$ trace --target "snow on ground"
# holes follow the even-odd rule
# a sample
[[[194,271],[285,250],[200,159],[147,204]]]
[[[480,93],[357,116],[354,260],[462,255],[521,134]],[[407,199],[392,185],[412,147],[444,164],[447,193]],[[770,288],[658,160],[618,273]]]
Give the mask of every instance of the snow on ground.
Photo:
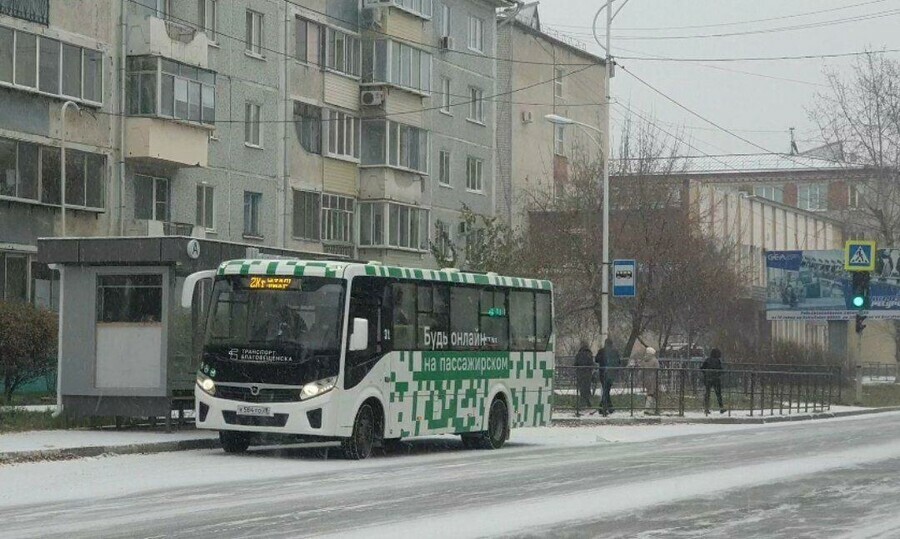
[[[155,454],[87,458],[71,461],[39,462],[0,466],[0,508],[29,504],[116,497],[165,489],[191,488],[220,481],[259,482],[289,478],[300,482],[304,476],[347,470],[350,466],[361,474],[410,462],[403,459],[416,459],[416,463],[441,466],[461,458],[479,458],[477,453],[448,450],[409,456],[398,455],[351,463],[341,459],[296,458],[291,453],[282,458],[272,458],[272,453],[253,451],[246,455],[229,455],[218,449]],[[696,436],[726,433],[740,430],[793,428],[806,422],[787,422],[769,425],[707,424],[553,427],[514,430],[509,446],[504,452],[521,455],[533,450],[655,441],[680,436]],[[142,434],[157,441],[165,436],[173,438],[198,433],[179,433],[168,435],[157,433],[126,433],[83,431],[81,435],[88,437],[121,434],[121,440],[134,440]],[[866,418],[900,417],[900,411],[873,415],[830,419],[829,422],[860,421]],[[456,450],[460,447],[457,436],[430,437],[429,440],[444,440]],[[711,477],[703,480],[715,483],[718,479]],[[892,448],[900,455],[900,445]],[[6,436],[0,436],[1,444]]]
[[[0,435],[0,453],[68,449],[82,447],[107,447],[151,443],[182,441],[217,437],[216,432],[191,430],[168,433],[156,431],[100,430],[54,430],[21,432],[4,434]]]

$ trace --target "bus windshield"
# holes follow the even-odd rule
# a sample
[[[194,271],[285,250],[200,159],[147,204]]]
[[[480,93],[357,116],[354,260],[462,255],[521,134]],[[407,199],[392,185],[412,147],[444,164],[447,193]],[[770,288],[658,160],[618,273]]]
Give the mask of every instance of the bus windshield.
[[[287,353],[295,360],[312,355],[339,355],[345,283],[339,279],[315,277],[257,276],[232,276],[217,280],[213,289],[206,342],[207,346],[270,349]]]

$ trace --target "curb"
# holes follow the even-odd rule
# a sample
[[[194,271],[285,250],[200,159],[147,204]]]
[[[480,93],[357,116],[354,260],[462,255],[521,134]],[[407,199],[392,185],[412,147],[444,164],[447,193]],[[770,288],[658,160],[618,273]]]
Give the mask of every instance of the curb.
[[[219,448],[220,444],[218,438],[187,440],[107,446],[92,446],[45,450],[12,452],[0,453],[0,465],[26,462],[67,460],[105,455],[149,454],[168,452]]]
[[[623,426],[671,424],[766,424],[839,418],[899,411],[900,406],[891,407],[877,408],[839,412],[823,412],[812,414],[750,417],[741,418],[731,417],[687,418],[675,416],[665,416],[633,417],[623,420],[600,418],[575,418],[551,419],[552,426],[574,427],[584,425]]]

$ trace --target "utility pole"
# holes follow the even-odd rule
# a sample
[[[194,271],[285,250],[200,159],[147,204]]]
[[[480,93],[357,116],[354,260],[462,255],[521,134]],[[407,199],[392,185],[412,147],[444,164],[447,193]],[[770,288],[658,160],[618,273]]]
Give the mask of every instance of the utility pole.
[[[613,12],[615,0],[608,0],[604,6],[596,13],[592,28],[595,41],[605,50],[606,83],[604,105],[605,110],[604,127],[603,134],[607,137],[603,142],[603,189],[602,274],[601,297],[601,339],[603,343],[609,337],[610,256],[609,218],[610,210],[610,190],[609,185],[611,148],[609,143],[611,94],[611,80],[614,76],[614,61],[611,51],[611,33],[612,23],[614,19],[630,0],[623,0],[621,5]],[[606,21],[605,44],[601,43],[597,34],[597,24],[600,14],[606,9]]]

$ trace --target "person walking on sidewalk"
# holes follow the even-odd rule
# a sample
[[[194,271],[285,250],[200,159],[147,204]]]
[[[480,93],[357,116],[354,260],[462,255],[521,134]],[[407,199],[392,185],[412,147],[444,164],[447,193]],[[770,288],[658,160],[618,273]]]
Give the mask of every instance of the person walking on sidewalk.
[[[721,351],[714,347],[710,352],[709,356],[705,359],[700,368],[703,375],[703,379],[705,388],[704,401],[704,406],[705,414],[709,415],[710,411],[709,408],[710,390],[713,389],[716,395],[720,413],[725,413],[722,396],[722,381],[723,363],[721,357]]]
[[[592,377],[594,364],[593,359],[593,355],[587,343],[582,341],[580,348],[574,360],[575,374],[578,395],[576,407],[576,416],[580,416],[580,412],[582,408],[587,409],[591,409],[592,383]]]
[[[621,366],[621,356],[614,346],[612,338],[607,338],[603,347],[598,352],[596,359],[598,366],[601,385],[602,389],[601,396],[600,412],[605,416],[614,411],[611,401],[611,390],[614,384],[616,377]]]
[[[646,396],[645,405],[647,409],[644,413],[649,414],[654,414],[658,403],[658,380],[660,364],[654,348],[648,347],[645,352],[640,364],[645,395]]]

